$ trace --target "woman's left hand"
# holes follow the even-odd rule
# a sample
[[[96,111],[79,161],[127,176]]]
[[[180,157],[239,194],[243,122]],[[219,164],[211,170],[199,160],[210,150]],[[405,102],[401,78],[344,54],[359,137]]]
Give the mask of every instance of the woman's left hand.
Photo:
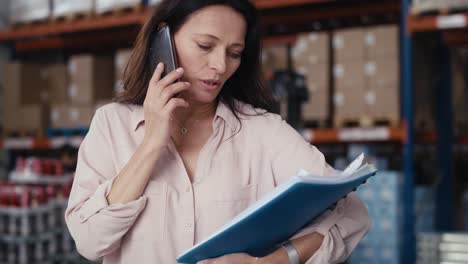
[[[218,258],[210,259],[205,260],[197,262],[197,264],[254,264],[257,262],[257,258],[256,258],[244,253],[238,253],[234,254],[229,254]]]

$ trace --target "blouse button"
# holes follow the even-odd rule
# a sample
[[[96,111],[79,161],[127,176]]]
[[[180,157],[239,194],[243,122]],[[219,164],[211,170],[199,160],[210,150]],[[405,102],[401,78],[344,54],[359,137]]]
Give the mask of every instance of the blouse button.
[[[187,223],[186,222],[185,227],[189,228],[193,225],[191,223]]]

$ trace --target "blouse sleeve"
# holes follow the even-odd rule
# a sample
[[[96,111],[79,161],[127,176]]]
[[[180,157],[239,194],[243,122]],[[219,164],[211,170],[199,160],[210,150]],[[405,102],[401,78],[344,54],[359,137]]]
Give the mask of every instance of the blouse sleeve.
[[[146,197],[123,204],[108,205],[107,196],[111,189],[113,181],[117,175],[116,167],[114,166],[108,134],[109,128],[106,123],[105,114],[102,109],[98,109],[93,119],[88,133],[79,148],[77,166],[68,205],[65,214],[66,223],[80,254],[91,260],[97,260],[110,253],[119,247],[122,238],[130,228],[140,213],[144,209],[146,202]]]
[[[327,210],[309,225],[301,230],[290,239],[292,239],[306,235],[315,232],[322,234],[324,239],[320,248],[307,262],[307,264],[318,263],[340,263],[346,260],[357,245],[367,232],[371,224],[369,216],[366,208],[355,194],[351,193],[346,198],[339,201],[333,210]],[[315,147],[305,141],[303,137],[285,122],[278,117],[273,121],[275,129],[268,142],[276,142],[268,147],[272,170],[277,185],[298,172],[299,169],[304,169],[315,175],[330,176],[335,170],[325,162],[324,155]]]

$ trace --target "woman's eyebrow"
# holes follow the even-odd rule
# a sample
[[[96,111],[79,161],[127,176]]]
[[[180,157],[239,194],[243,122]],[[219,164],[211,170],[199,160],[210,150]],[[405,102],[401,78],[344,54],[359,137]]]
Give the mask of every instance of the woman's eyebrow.
[[[213,35],[209,34],[202,34],[198,33],[200,34],[194,34],[198,36],[203,36],[211,38],[219,41],[220,39],[217,37]],[[240,43],[234,43],[229,46],[237,46],[241,48],[244,48],[244,44]]]

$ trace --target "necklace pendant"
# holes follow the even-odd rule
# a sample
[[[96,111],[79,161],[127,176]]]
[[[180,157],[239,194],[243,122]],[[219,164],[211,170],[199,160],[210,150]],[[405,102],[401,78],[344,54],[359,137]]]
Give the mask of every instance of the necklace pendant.
[[[183,127],[181,129],[181,134],[186,135],[188,131],[187,128]]]

